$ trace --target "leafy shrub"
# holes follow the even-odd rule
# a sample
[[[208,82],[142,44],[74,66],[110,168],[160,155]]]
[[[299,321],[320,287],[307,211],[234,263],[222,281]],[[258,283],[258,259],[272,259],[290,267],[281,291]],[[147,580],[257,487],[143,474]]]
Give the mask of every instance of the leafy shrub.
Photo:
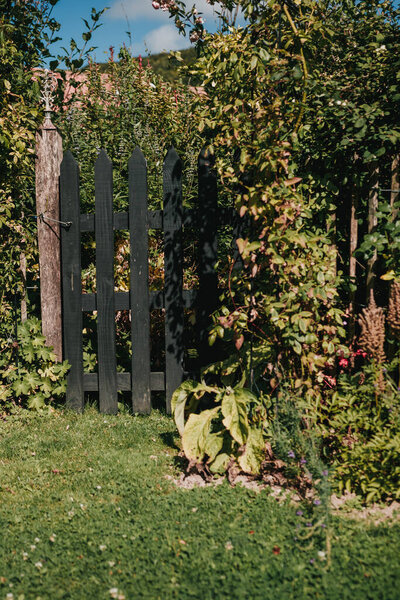
[[[326,457],[333,463],[335,485],[340,492],[346,490],[361,495],[368,502],[400,497],[400,391],[386,372],[383,380],[381,368],[372,362],[356,374],[343,374],[339,379],[337,390],[327,399],[318,416],[318,429],[324,441]]]
[[[31,318],[18,325],[17,334],[17,340],[10,339],[8,345],[3,348],[0,354],[0,412],[7,412],[14,406],[18,405],[39,411],[65,393],[66,387],[65,376],[69,367],[67,361],[59,363],[52,349],[45,345],[45,339],[41,332],[41,322],[35,318]]]
[[[229,464],[236,463],[242,471],[251,474],[258,474],[270,448],[274,458],[279,460],[279,468],[284,467],[285,479],[298,483],[303,479],[311,480],[320,477],[325,468],[320,456],[320,444],[299,406],[302,402],[292,395],[290,390],[283,390],[277,399],[273,400],[269,395],[263,393],[256,395],[239,385],[235,387],[209,385],[186,380],[175,392],[172,399],[172,409],[177,427],[182,439],[182,447],[187,458],[194,463],[206,465],[212,473],[223,473]]]
[[[188,202],[195,197],[194,181],[197,168],[197,157],[203,142],[197,130],[197,120],[191,110],[193,94],[187,88],[178,83],[173,86],[154,73],[150,66],[143,63],[142,58],[134,59],[126,48],[120,48],[117,63],[111,54],[105,74],[96,63],[90,62],[87,69],[75,78],[66,79],[64,86],[70,97],[66,104],[62,85],[60,89],[62,107],[55,119],[62,134],[65,148],[71,150],[80,166],[80,186],[83,209],[89,212],[94,210],[94,188],[93,167],[100,148],[104,148],[113,163],[114,171],[114,200],[115,210],[126,210],[128,205],[128,162],[134,148],[139,145],[148,163],[148,189],[151,209],[160,208],[162,197],[162,162],[170,146],[174,145],[184,164],[183,199]]]
[[[224,472],[232,458],[236,459],[242,470],[248,473],[258,473],[264,456],[263,420],[258,417],[263,410],[262,403],[250,391],[240,387],[220,388],[188,380],[184,382],[174,393],[172,399],[172,409],[178,430],[182,437],[183,449],[187,458],[194,463],[205,463],[214,474]]]
[[[231,344],[231,357],[207,369],[224,386],[255,387],[262,398],[270,398],[278,411],[278,417],[268,409],[264,425],[278,454],[303,452],[313,440],[307,426],[323,435],[327,460],[337,467],[336,479],[339,489],[346,487],[361,493],[368,501],[393,496],[398,470],[398,429],[389,414],[397,410],[397,394],[388,382],[381,390],[384,357],[381,351],[379,369],[373,362],[347,383],[343,374],[338,387],[336,374],[349,351],[343,343],[346,308],[354,294],[355,281],[347,276],[350,199],[357,197],[361,239],[366,228],[371,169],[379,167],[382,174],[399,149],[398,106],[398,45],[399,9],[392,1],[309,2],[274,4],[250,0],[222,1],[223,13],[242,8],[246,19],[245,28],[231,27],[221,14],[222,31],[208,36],[196,12],[187,8],[185,2],[165,3],[180,30],[188,28],[191,40],[200,43],[200,57],[188,72],[200,78],[206,95],[198,99],[199,128],[213,137],[217,166],[223,187],[234,194],[239,215],[248,217],[249,227],[237,240],[242,265],[229,278],[228,292],[210,335],[210,343],[220,338]],[[397,208],[379,211],[380,225],[366,236],[358,257],[366,260],[377,252],[383,255],[386,278],[396,277],[398,258],[397,222],[392,218]],[[185,450],[191,457],[207,455],[204,440],[217,429],[228,429],[220,415],[226,387],[211,392],[219,408],[207,406],[195,408],[183,430],[183,435],[198,423],[199,429],[191,432],[203,450],[196,454],[188,444]],[[279,422],[279,411],[287,396],[289,400],[286,426]],[[299,410],[298,426],[290,426],[290,402]],[[232,457],[239,459],[241,448],[232,446]],[[346,446],[347,436],[354,429],[356,439]],[[371,368],[381,373],[378,379],[369,375]],[[195,391],[188,401],[197,400]]]

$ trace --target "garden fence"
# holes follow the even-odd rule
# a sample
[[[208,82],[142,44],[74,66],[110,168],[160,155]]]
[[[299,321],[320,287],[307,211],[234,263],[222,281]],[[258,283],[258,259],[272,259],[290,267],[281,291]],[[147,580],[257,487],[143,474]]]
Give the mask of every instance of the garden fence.
[[[113,212],[113,164],[102,149],[95,164],[95,214],[80,214],[79,167],[70,151],[66,152],[61,165],[60,180],[60,195],[64,358],[72,365],[67,380],[67,406],[76,410],[84,409],[84,391],[98,391],[100,412],[117,413],[117,391],[131,391],[133,412],[148,413],[151,407],[151,391],[165,391],[167,412],[171,411],[171,395],[188,374],[184,370],[184,308],[194,308],[196,312],[196,332],[201,364],[207,362],[207,329],[210,315],[216,306],[218,298],[218,285],[215,267],[217,259],[217,227],[223,218],[229,219],[233,211],[218,211],[216,178],[210,158],[204,149],[198,158],[198,207],[193,209],[182,208],[182,162],[173,147],[167,152],[163,167],[163,210],[148,210],[147,177],[147,163],[141,151],[137,146],[129,161],[129,212]],[[114,291],[114,230],[129,229],[130,245],[130,292]],[[148,254],[148,229],[161,229],[164,233],[164,288],[160,291],[149,291]],[[131,337],[132,347],[131,372],[117,372],[115,313],[121,310],[131,310]],[[198,289],[183,290],[183,262],[182,227],[195,227],[198,245]],[[165,309],[165,372],[152,372],[150,357],[150,310]],[[83,352],[82,315],[84,311],[97,311],[98,372],[85,374],[83,366]],[[82,293],[81,270],[81,233],[94,231],[96,244],[96,293]]]

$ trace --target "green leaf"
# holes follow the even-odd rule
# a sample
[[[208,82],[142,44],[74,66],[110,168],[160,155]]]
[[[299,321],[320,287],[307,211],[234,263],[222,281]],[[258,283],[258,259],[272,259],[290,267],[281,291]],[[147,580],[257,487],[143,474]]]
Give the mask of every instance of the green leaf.
[[[212,473],[224,473],[226,470],[228,465],[231,458],[230,454],[224,452],[224,453],[219,454],[216,458],[209,466],[210,469]]]
[[[224,441],[224,432],[223,431],[215,433],[210,433],[206,438],[205,449],[205,453],[209,458],[209,462],[213,462],[223,447]]]
[[[172,396],[171,403],[171,408],[179,434],[182,436],[184,431],[184,414],[187,398],[188,400],[189,395],[197,385],[193,380],[187,380],[180,385],[175,391]]]
[[[206,450],[206,446],[207,436],[209,435],[212,421],[216,418],[220,410],[219,406],[215,407],[215,408],[203,411],[199,414],[191,414],[186,424],[182,438],[183,449],[186,456],[189,460],[193,460],[200,463],[204,458]]]
[[[171,404],[172,412],[180,435],[182,436],[184,432],[185,422],[185,414],[190,413],[195,411],[202,396],[207,393],[216,393],[218,389],[191,380],[187,380],[182,383],[172,395]]]
[[[45,406],[44,397],[40,394],[35,394],[35,396],[29,398],[28,403],[28,408],[39,411]]]
[[[238,461],[240,466],[245,473],[257,474],[259,473],[261,464],[265,456],[264,449],[265,445],[263,435],[261,430],[252,428],[249,432],[244,453],[239,457]]]
[[[395,272],[392,270],[388,271],[388,272],[381,276],[381,279],[386,281],[393,280],[395,277]]]
[[[258,57],[255,55],[253,55],[250,62],[250,70],[254,70],[257,66],[258,62]]]
[[[240,394],[240,390],[235,390],[228,387],[223,396],[221,407],[224,418],[223,421],[224,426],[228,429],[235,441],[242,445],[245,443],[248,435],[249,428],[247,414],[247,409],[245,396]]]

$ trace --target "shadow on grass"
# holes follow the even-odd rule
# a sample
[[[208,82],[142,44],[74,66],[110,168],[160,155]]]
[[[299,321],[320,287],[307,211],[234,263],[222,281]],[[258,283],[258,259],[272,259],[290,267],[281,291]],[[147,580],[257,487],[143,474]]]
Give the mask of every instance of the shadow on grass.
[[[160,434],[160,437],[165,445],[172,449],[180,451],[180,448],[177,442],[179,438],[179,436],[178,432],[174,431],[172,432],[164,432]]]

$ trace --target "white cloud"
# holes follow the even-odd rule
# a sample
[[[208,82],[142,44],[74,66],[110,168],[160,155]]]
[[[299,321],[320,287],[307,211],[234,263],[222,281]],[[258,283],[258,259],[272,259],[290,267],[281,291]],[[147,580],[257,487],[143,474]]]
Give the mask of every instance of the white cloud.
[[[168,23],[158,28],[153,30],[146,34],[144,42],[150,53],[154,54],[165,51],[172,51],[182,49],[188,47],[188,40],[180,34],[174,24],[168,24]]]
[[[110,19],[125,19],[136,20],[144,18],[163,20],[163,19],[168,20],[169,14],[168,12],[153,9],[151,0],[115,0],[106,14]],[[206,18],[213,18],[214,8],[218,9],[218,2],[213,6],[207,4],[206,0],[198,0],[193,2],[188,0],[186,5],[189,9],[194,3],[198,11],[203,13]]]

